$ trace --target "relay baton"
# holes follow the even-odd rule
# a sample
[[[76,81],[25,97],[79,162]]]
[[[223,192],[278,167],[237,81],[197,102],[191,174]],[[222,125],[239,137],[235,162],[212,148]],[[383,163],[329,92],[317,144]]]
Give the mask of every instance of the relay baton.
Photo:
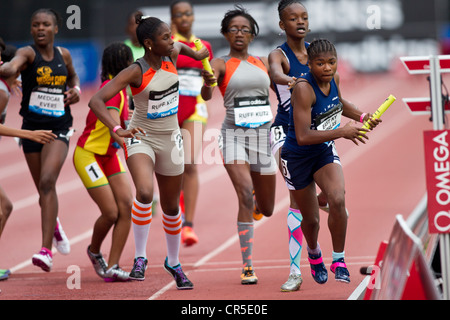
[[[375,112],[372,116],[371,118],[374,119],[379,119],[384,112],[391,106],[396,99],[393,95],[390,95],[384,102]],[[370,128],[370,119],[364,123],[363,128],[368,129]]]
[[[203,58],[201,62],[202,62],[204,70],[208,71],[209,73],[213,74],[211,66],[209,62],[208,58]],[[198,50],[202,49],[203,45],[200,39],[197,39],[193,41],[197,50]],[[215,83],[211,85],[212,87],[217,86],[217,83]]]

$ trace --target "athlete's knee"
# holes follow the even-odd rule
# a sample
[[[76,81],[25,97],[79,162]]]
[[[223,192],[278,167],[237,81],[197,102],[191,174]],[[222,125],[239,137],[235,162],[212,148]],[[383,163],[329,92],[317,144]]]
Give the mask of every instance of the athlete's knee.
[[[140,188],[136,190],[136,197],[138,201],[145,204],[147,203],[151,203],[153,200],[153,190],[148,188]]]
[[[2,212],[4,217],[5,217],[7,220],[10,215],[13,209],[13,205],[11,201],[8,199],[3,199],[3,201],[1,203],[1,208],[0,212]]]
[[[328,203],[330,207],[330,211],[334,209],[336,209],[339,211],[345,210],[345,193],[344,191],[340,191],[338,192],[334,192],[327,195],[328,201]]]
[[[246,187],[242,187],[244,188],[240,188],[237,192],[238,194],[238,198],[240,202],[240,205],[246,209],[250,210],[249,211],[253,210],[254,204],[253,196],[253,192],[252,188]]]
[[[197,175],[197,165],[193,163],[189,163],[188,165],[186,162],[185,167],[184,174],[187,175]]]
[[[56,183],[57,177],[53,176],[55,175],[48,174],[48,175],[42,175],[39,181],[39,191],[41,195],[47,195],[52,192],[56,191]]]
[[[107,222],[107,223],[111,224],[111,225],[116,223],[118,219],[119,215],[119,210],[118,212],[117,208],[113,210],[111,210],[105,214],[102,215],[103,217]]]
[[[117,201],[118,211],[118,219],[129,220],[131,220],[131,212],[133,204],[133,200],[131,196],[130,197],[125,199],[121,199]]]
[[[314,231],[318,231],[320,227],[320,220],[318,215],[313,214],[309,214],[303,213],[302,215],[302,219],[303,218],[301,223],[302,229],[306,228],[305,229]]]

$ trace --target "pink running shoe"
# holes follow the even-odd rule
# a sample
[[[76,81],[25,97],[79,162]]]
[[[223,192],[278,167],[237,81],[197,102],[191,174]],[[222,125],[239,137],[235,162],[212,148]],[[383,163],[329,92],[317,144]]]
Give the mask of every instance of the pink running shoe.
[[[52,254],[50,250],[44,247],[40,250],[40,252],[34,255],[33,254],[32,261],[33,265],[40,267],[43,271],[50,272],[50,271],[52,267]]]

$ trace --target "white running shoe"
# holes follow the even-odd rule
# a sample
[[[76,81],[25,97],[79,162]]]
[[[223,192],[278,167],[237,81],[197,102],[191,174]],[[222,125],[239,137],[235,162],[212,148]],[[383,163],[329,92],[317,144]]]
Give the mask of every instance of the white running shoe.
[[[58,252],[64,255],[68,255],[70,252],[70,243],[65,233],[59,220],[59,218],[57,218],[57,224],[55,228],[53,239],[53,244],[56,248]]]
[[[286,292],[297,291],[299,290],[303,281],[302,280],[302,276],[299,274],[292,274],[294,273],[290,274],[288,280],[282,285],[280,289],[282,292]]]
[[[101,278],[104,278],[107,271],[107,263],[103,257],[101,253],[95,254],[90,251],[90,246],[88,246],[87,251],[88,256],[92,263],[95,271]]]
[[[123,282],[131,280],[129,277],[129,272],[127,272],[123,270],[116,264],[115,264],[105,272],[104,279],[105,282],[114,282],[119,281]]]
[[[40,252],[36,254],[33,255],[32,260],[33,265],[40,267],[43,271],[50,272],[50,271],[52,267],[52,260],[51,253],[43,247]]]

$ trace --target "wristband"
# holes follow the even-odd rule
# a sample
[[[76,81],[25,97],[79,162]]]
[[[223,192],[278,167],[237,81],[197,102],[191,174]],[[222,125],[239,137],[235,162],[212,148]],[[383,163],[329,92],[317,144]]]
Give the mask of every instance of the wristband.
[[[360,117],[360,122],[363,123],[364,121],[364,117],[368,114],[366,113],[362,113]]]
[[[115,134],[118,129],[122,129],[123,128],[119,125],[115,126],[113,129],[113,131]]]
[[[81,96],[81,88],[79,86],[75,86],[72,88],[78,90],[78,91]]]

